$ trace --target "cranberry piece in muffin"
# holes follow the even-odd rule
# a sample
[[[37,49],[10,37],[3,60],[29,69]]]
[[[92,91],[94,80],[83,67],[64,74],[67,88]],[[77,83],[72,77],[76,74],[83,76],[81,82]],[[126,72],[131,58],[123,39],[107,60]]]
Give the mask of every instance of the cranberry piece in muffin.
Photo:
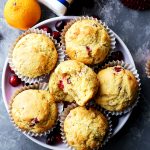
[[[59,80],[58,86],[62,91],[64,89],[64,85],[62,80]]]
[[[115,72],[119,72],[123,69],[119,66],[115,66],[117,67],[114,67]]]

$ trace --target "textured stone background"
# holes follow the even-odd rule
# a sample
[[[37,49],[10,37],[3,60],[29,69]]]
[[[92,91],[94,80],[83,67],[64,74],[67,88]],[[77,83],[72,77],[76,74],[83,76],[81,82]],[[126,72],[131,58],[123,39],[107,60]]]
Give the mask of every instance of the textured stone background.
[[[121,4],[119,0],[75,0],[75,2],[72,6],[67,15],[96,15],[100,17],[104,21],[108,24],[108,26],[114,30],[123,40],[126,44],[130,50],[140,74],[142,85],[142,97],[140,103],[133,113],[126,125],[119,134],[114,137],[111,141],[104,149],[105,150],[150,150],[150,145],[149,141],[150,137],[150,96],[149,92],[150,88],[150,80],[146,78],[145,72],[144,68],[145,62],[150,56],[150,11],[145,11],[143,12],[131,10],[125,7]],[[28,139],[23,135],[16,131],[8,119],[8,115],[5,109],[2,99],[1,88],[0,91],[0,150],[46,150]],[[3,18],[3,10],[6,0],[0,0],[0,85],[1,83],[1,76],[4,62],[7,55],[8,49],[14,40],[21,32],[8,26]],[[50,18],[55,16],[51,11],[46,8],[47,7],[42,6],[42,20]]]

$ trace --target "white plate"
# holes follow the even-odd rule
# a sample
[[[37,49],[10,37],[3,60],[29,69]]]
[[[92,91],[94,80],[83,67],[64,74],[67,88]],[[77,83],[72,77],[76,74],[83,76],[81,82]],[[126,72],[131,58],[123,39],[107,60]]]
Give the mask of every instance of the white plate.
[[[2,79],[2,91],[3,99],[5,106],[8,112],[8,101],[10,98],[11,94],[19,87],[15,88],[9,85],[8,80],[8,78],[10,74],[8,67],[8,60],[6,60],[3,70]],[[118,35],[113,32],[116,38],[116,49],[122,51],[122,52],[124,56],[124,61],[130,64],[135,67],[135,65],[133,59],[129,50],[124,43],[120,38]],[[45,144],[46,139],[45,137],[41,137],[37,138],[29,136],[25,134],[26,136],[34,142],[44,147],[55,150],[67,150],[65,144],[60,144],[56,146],[47,145],[46,142]],[[75,18],[74,16],[65,16],[63,17],[58,17],[46,20],[34,26],[33,28],[36,28],[42,25],[47,25],[51,27],[53,29],[51,30],[56,30],[55,27],[55,23],[60,20],[64,20],[66,21]],[[113,136],[118,133],[125,124],[127,121],[131,113],[131,112],[118,118],[118,120],[117,124],[114,129]]]

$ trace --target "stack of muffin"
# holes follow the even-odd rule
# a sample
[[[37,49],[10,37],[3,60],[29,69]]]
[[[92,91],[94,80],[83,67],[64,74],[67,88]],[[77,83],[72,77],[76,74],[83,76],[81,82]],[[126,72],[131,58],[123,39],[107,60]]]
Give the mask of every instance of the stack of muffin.
[[[87,109],[85,106],[92,100],[93,101],[107,112],[123,112],[132,106],[136,101],[139,85],[136,77],[131,71],[123,67],[119,62],[112,66],[108,66],[100,70],[97,75],[90,66],[91,66],[103,63],[111,51],[112,42],[112,38],[103,24],[101,24],[97,19],[81,18],[67,24],[63,31],[61,39],[62,47],[66,56],[69,60],[62,62],[57,65],[57,61],[59,60],[58,51],[53,40],[48,37],[44,33],[40,34],[36,32],[25,34],[22,38],[18,40],[13,49],[10,64],[14,69],[17,72],[23,77],[34,78],[40,77],[46,74],[50,74],[48,86],[49,86],[49,91],[29,87],[22,90],[11,99],[10,108],[10,114],[12,119],[16,126],[27,133],[31,132],[38,135],[41,134],[46,133],[54,127],[58,117],[58,112],[57,103],[66,101],[71,104],[76,103],[76,107],[71,109],[62,121],[63,121],[63,132],[68,145],[78,150],[92,150],[101,147],[109,131],[109,122],[107,117],[101,112],[95,108],[91,108]]]

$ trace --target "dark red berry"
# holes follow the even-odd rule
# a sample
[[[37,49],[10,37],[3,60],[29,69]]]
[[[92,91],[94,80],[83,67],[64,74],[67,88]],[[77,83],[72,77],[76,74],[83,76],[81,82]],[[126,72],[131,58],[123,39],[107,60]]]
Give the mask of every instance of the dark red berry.
[[[64,85],[62,80],[59,80],[58,86],[62,91],[64,89]]]
[[[10,72],[14,74],[15,73],[13,69],[9,66]]]
[[[10,75],[9,82],[10,84],[15,87],[19,85],[21,83],[21,79],[19,78],[17,77],[19,76],[13,75],[11,77]]]
[[[60,144],[62,141],[60,133],[59,134],[53,131],[47,136],[46,142],[47,144],[52,145]]]
[[[117,67],[114,67],[114,70],[117,72],[119,72],[123,69],[119,66],[115,66]]]
[[[60,129],[60,123],[59,120],[56,126],[51,133],[47,136],[46,143],[51,145],[55,145],[61,143],[62,141],[60,133],[61,132]]]
[[[62,31],[62,30],[66,24],[65,22],[61,20],[62,21],[57,21],[55,25],[55,27],[58,31]]]
[[[42,26],[38,28],[44,31],[46,31],[46,32],[51,34],[52,32],[51,28],[45,25]]]
[[[58,134],[55,136],[55,140],[56,144],[58,144],[62,142],[62,139],[60,134]]]
[[[52,33],[53,38],[57,40],[60,40],[60,32],[54,31]]]
[[[114,59],[114,61],[119,60],[120,60],[120,61],[124,59],[123,55],[121,51],[114,51],[116,52],[112,52],[110,58],[109,56],[109,60],[113,61]]]
[[[55,145],[55,141],[53,132],[49,134],[46,139],[46,143],[50,145]]]

